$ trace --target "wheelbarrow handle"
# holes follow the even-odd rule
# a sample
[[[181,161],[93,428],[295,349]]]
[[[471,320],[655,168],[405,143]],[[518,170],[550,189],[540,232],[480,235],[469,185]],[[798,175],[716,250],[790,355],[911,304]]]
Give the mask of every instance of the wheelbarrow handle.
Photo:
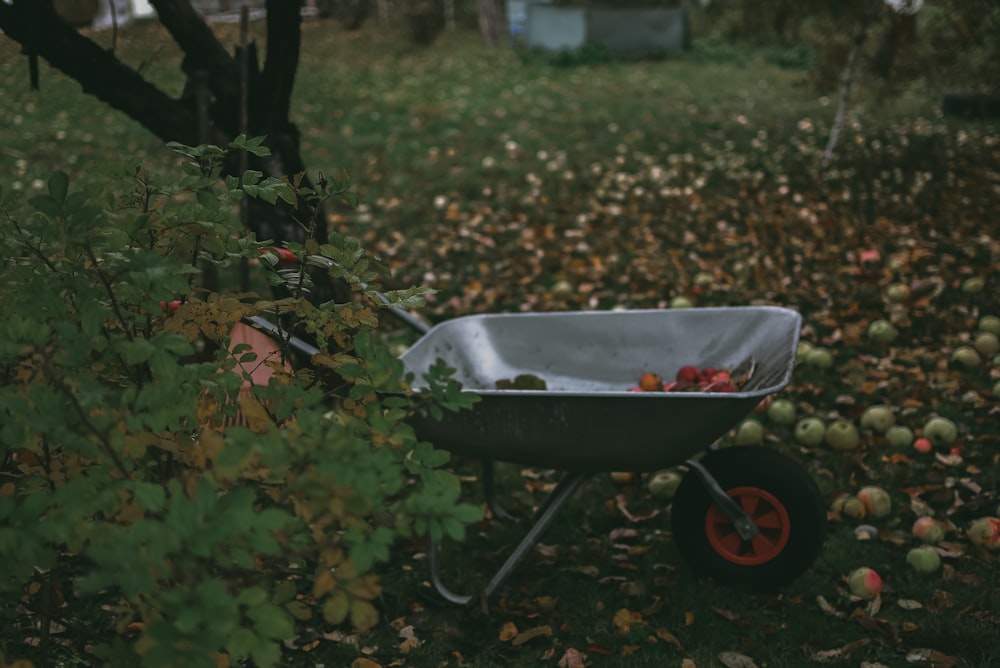
[[[407,311],[391,304],[387,297],[381,291],[373,290],[378,299],[387,307],[391,315],[404,324],[420,334],[426,334],[432,327],[425,322]],[[300,259],[291,251],[284,248],[263,248],[259,250],[262,255],[270,252],[276,255],[278,259],[275,266],[282,267],[295,267],[300,265]],[[337,263],[329,258],[322,258],[330,267]],[[366,290],[370,289],[366,283],[360,282],[361,287]]]

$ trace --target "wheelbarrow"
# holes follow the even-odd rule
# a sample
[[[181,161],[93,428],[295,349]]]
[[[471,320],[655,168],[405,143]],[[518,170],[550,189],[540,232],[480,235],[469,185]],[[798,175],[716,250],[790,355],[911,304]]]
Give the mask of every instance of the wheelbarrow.
[[[491,596],[505,583],[586,479],[600,472],[651,472],[680,466],[687,470],[672,500],[671,528],[680,553],[697,572],[728,583],[770,587],[790,582],[809,567],[821,551],[825,530],[825,505],[815,481],[792,457],[756,445],[719,448],[716,442],[766,398],[790,383],[802,323],[799,312],[774,305],[652,310],[598,311],[470,315],[432,326],[394,306],[389,312],[422,335],[400,358],[418,390],[427,385],[423,378],[439,359],[452,368],[464,389],[481,397],[471,408],[444,414],[441,419],[415,415],[410,422],[419,438],[456,455],[482,460],[482,483],[486,502],[496,518],[511,519],[496,500],[494,461],[558,470],[564,473],[540,506],[523,538],[478,595],[455,594],[441,580],[438,542],[431,537],[428,561],[432,585],[445,600],[463,605]],[[669,376],[686,364],[739,370],[745,379],[734,392],[679,391],[635,392],[629,390],[646,371]],[[264,318],[252,317],[246,323],[284,341],[308,357],[319,351],[303,340],[289,338]],[[498,382],[526,375],[544,382],[544,390],[498,389]],[[293,255],[279,250],[283,263],[297,263]]]
[[[509,517],[496,501],[492,462],[507,462],[562,471],[562,477],[542,503],[524,537],[478,595],[454,594],[441,580],[439,546],[431,539],[429,558],[432,585],[445,600],[462,605],[491,596],[508,579],[585,480],[596,473],[619,471],[646,472],[682,466],[687,470],[672,502],[672,532],[680,552],[698,572],[729,583],[769,587],[789,582],[808,568],[822,549],[826,511],[815,481],[794,459],[772,450],[751,446],[719,448],[712,446],[769,395],[785,388],[792,376],[802,316],[790,309],[768,306],[740,307],[474,315],[454,319],[429,328],[410,316],[406,323],[422,332],[421,338],[400,357],[419,390],[424,375],[438,359],[452,367],[464,388],[482,399],[469,409],[434,417],[416,417],[412,423],[418,437],[452,453],[482,460],[485,501],[497,517]],[[745,381],[733,392],[629,392],[644,372],[672,375],[684,364],[743,370]],[[544,381],[545,390],[498,389],[497,381],[525,375]]]

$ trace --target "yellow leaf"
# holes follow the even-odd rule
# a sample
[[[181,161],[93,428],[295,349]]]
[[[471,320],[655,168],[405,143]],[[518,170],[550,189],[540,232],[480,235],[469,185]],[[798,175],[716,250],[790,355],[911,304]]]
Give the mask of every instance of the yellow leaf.
[[[314,578],[313,585],[313,596],[318,599],[333,591],[336,587],[337,583],[336,579],[330,570],[323,570]]]
[[[370,659],[362,657],[360,657],[353,660],[350,668],[382,668],[381,664],[378,663]]]
[[[250,429],[257,433],[262,433],[268,430],[272,424],[271,418],[267,411],[261,402],[251,395],[243,395],[242,392],[238,402],[241,412],[245,418]]]
[[[629,609],[620,609],[615,613],[613,622],[615,627],[621,635],[629,632],[632,624],[640,624],[644,621],[641,613],[628,610]]]
[[[552,631],[551,627],[547,625],[535,627],[518,634],[512,641],[512,646],[519,646],[537,637],[548,636],[552,636]]]
[[[670,632],[663,628],[658,628],[655,632],[657,638],[665,641],[683,651],[683,647],[679,640]]]
[[[352,626],[359,632],[365,632],[373,628],[378,621],[378,613],[374,606],[367,601],[359,600],[353,600],[350,605],[350,618]]]
[[[323,607],[322,614],[325,621],[330,624],[335,626],[341,624],[348,617],[350,606],[350,600],[348,594],[341,590],[336,592],[328,598]]]
[[[518,631],[516,626],[513,622],[507,621],[502,627],[499,634],[499,640],[506,642],[511,640],[518,635]]]
[[[369,601],[375,599],[382,591],[377,576],[368,574],[349,582],[346,586],[346,590],[355,598]]]

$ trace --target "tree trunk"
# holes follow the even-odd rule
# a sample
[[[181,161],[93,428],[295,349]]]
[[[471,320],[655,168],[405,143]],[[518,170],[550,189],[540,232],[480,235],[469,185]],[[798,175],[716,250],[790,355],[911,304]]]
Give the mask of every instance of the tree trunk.
[[[503,11],[500,4],[502,0],[479,0],[479,21],[480,29],[486,44],[489,46],[496,46],[503,43],[505,33],[503,15]]]
[[[82,85],[83,90],[137,121],[162,140],[194,145],[207,142],[224,147],[240,133],[240,66],[236,57],[229,54],[188,0],[150,0],[164,26],[185,54],[181,68],[191,79],[204,81],[210,96],[207,128],[193,100],[172,98],[109,52],[78,32],[55,13],[51,3],[34,0],[11,0],[0,3],[0,31],[21,44],[25,53],[40,57]],[[262,71],[258,67],[254,45],[250,45],[247,122],[249,136],[265,136],[272,155],[263,159],[250,156],[248,166],[275,178],[305,172],[297,129],[290,119],[290,102],[298,61],[300,42],[301,2],[267,0],[267,53]],[[327,240],[326,218],[322,209],[313,225],[308,211],[283,204],[272,206],[255,199],[249,199],[249,226],[258,238],[303,243],[309,234],[322,244]],[[324,273],[315,275],[316,288],[312,296],[318,302],[346,298],[348,294]],[[224,166],[226,173],[236,175],[239,161],[234,158]]]

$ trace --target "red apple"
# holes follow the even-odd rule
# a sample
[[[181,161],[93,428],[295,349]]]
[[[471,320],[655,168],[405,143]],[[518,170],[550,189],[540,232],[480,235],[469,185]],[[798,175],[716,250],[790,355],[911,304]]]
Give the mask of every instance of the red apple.
[[[866,567],[861,567],[852,572],[848,577],[848,585],[852,594],[860,598],[867,599],[872,599],[876,598],[881,594],[883,587],[883,581],[877,572],[870,568]]]

